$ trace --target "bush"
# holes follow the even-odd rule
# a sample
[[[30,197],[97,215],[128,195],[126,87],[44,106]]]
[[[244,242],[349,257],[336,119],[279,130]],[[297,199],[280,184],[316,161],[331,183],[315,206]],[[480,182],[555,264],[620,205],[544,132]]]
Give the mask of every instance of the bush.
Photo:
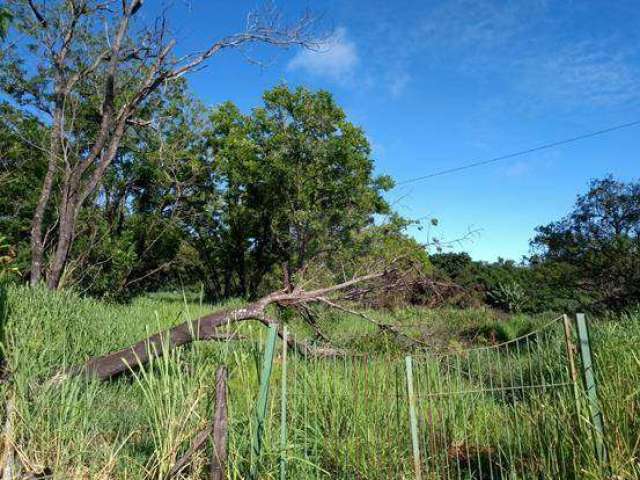
[[[499,283],[496,288],[487,293],[493,305],[507,312],[513,313],[517,313],[522,311],[527,300],[527,296],[525,291],[519,283],[513,281],[506,283]]]

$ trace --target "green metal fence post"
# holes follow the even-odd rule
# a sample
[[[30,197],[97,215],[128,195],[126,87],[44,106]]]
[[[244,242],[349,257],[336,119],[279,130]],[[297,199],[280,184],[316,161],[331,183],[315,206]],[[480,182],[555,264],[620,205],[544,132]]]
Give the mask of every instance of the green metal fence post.
[[[587,400],[591,416],[592,425],[594,432],[594,443],[596,455],[599,462],[604,466],[607,460],[607,454],[604,442],[604,425],[603,414],[598,399],[596,379],[591,354],[591,349],[588,328],[585,315],[580,313],[576,315],[576,321],[579,340],[579,347],[582,363],[582,372],[585,385]]]
[[[580,397],[578,381],[578,373],[575,360],[577,351],[577,349],[574,343],[574,338],[572,326],[568,315],[564,314],[563,317],[563,322],[565,338],[565,343],[569,373],[572,384],[578,425],[581,425],[581,414]]]
[[[411,356],[405,356],[405,365],[407,384],[407,390],[409,405],[409,416],[411,435],[415,480],[421,480],[421,465],[419,439],[418,426],[415,402],[416,401],[414,392],[413,383],[412,358]]]
[[[255,429],[253,433],[251,455],[251,465],[250,472],[251,478],[257,478],[258,462],[262,448],[264,429],[264,424],[266,413],[269,390],[269,385],[273,362],[277,332],[277,327],[271,325],[269,329],[265,345],[261,372],[259,392],[255,412]]]
[[[282,361],[281,366],[282,370],[281,385],[281,414],[280,437],[280,480],[286,480],[286,465],[287,443],[287,352],[288,346],[287,342],[288,334],[286,327],[284,327],[282,339]]]

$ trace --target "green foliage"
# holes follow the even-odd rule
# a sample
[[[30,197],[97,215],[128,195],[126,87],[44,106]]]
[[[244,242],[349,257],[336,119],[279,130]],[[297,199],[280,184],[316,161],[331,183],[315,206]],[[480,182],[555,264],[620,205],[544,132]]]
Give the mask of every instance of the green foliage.
[[[180,292],[138,298],[126,306],[84,299],[73,293],[9,286],[9,342],[18,413],[15,430],[22,461],[29,465],[50,467],[57,478],[102,480],[124,478],[150,480],[162,477],[211,419],[214,371],[221,362],[229,366],[230,410],[229,478],[245,479],[250,457],[249,442],[264,332],[263,326],[244,324],[236,327],[249,340],[229,343],[201,342],[154,360],[134,377],[103,383],[73,377],[55,386],[44,381],[63,366],[76,365],[90,356],[125,347],[147,334],[212,310],[243,305],[239,302],[214,306],[184,301]],[[493,391],[500,385],[519,385],[522,373],[525,382],[539,384],[543,378],[562,380],[567,374],[561,359],[564,346],[561,324],[529,348],[499,348],[489,344],[522,336],[548,323],[550,317],[521,315],[496,321],[495,312],[485,309],[471,310],[410,308],[391,313],[369,312],[376,320],[400,326],[410,335],[431,342],[444,355],[415,355],[414,378],[419,389],[420,411],[429,411],[438,421],[419,427],[438,441],[421,443],[432,471],[446,467],[455,477],[458,460],[462,469],[500,468],[509,456],[517,455],[516,474],[533,471],[536,478],[572,478],[574,457],[580,469],[576,478],[603,478],[594,461],[590,433],[576,426],[572,388],[518,391],[506,394]],[[289,424],[288,470],[290,478],[354,478],[385,479],[411,475],[411,458],[402,365],[403,348],[357,316],[336,314],[322,323],[337,345],[357,345],[366,356],[325,359],[289,355]],[[640,472],[637,462],[640,369],[636,352],[640,334],[640,317],[634,313],[617,318],[591,322],[592,341],[613,475],[635,479]],[[280,361],[275,361],[260,478],[277,477],[279,457],[279,397]],[[194,456],[192,468],[180,474],[186,480],[200,478],[211,452],[204,450]],[[289,329],[299,339],[313,341],[312,333],[290,318]],[[472,392],[439,398],[427,395],[435,388]],[[567,470],[559,475],[551,467],[562,461]]]
[[[475,338],[479,337],[492,344],[496,344],[500,343],[509,342],[526,335],[535,330],[536,325],[529,317],[520,315],[507,319],[497,320],[493,320],[482,324],[478,327],[470,330],[467,335]]]
[[[13,16],[11,12],[7,9],[3,7],[0,7],[0,43],[6,38],[12,19],[13,21]]]
[[[536,252],[532,259],[532,264],[564,265],[573,271],[572,287],[583,296],[587,307],[623,310],[640,303],[640,182],[619,182],[610,177],[592,181],[586,194],[579,195],[572,211],[563,219],[537,228],[537,233],[531,243]]]
[[[191,96],[183,81],[169,85],[143,112],[153,120],[155,128],[128,130],[116,156],[95,194],[90,197],[78,216],[75,238],[60,285],[98,296],[124,299],[139,292],[203,282],[208,297],[254,296],[271,288],[281,288],[284,268],[291,274],[310,262],[329,263],[334,271],[344,272],[336,257],[349,264],[356,258],[388,257],[410,253],[418,263],[428,262],[423,248],[404,234],[404,221],[395,215],[385,228],[388,234],[373,223],[376,216],[391,214],[382,194],[394,185],[389,177],[374,177],[370,148],[364,132],[347,120],[344,112],[327,92],[280,86],[264,93],[264,105],[246,115],[230,102],[208,111]],[[28,273],[30,228],[35,205],[46,169],[46,161],[38,149],[30,148],[47,138],[47,126],[5,104],[0,124],[1,178],[7,185],[0,193],[0,228],[17,249],[17,264],[22,272]],[[78,141],[93,136],[91,118],[96,107],[89,98],[85,101],[86,124],[76,122]],[[56,197],[45,212],[44,229],[55,229],[57,218]],[[45,254],[50,255],[55,243],[47,243]],[[54,184],[54,197],[59,195],[58,184]]]
[[[449,277],[455,279],[461,278],[471,266],[473,262],[469,254],[465,252],[459,253],[440,253],[432,255],[430,259],[435,268]]]
[[[608,177],[591,182],[588,193],[579,196],[571,213],[561,220],[538,228],[532,243],[534,254],[521,264],[500,259],[492,263],[473,261],[466,253],[450,253],[431,255],[431,261],[437,273],[462,286],[466,293],[455,300],[464,304],[473,303],[470,299],[509,311],[540,312],[544,311],[569,312],[580,310],[605,310],[624,311],[640,303],[640,207],[640,182],[622,183]]]
[[[7,241],[6,237],[0,235],[0,282],[4,282],[11,276],[19,272],[17,268],[13,266],[15,259],[15,252],[12,246]]]
[[[364,263],[368,260],[372,262],[383,260],[385,264],[397,264],[398,260],[404,263],[407,268],[410,264],[424,274],[430,273],[431,263],[428,255],[424,247],[406,233],[406,229],[416,222],[405,219],[394,213],[386,223],[363,230],[358,239],[356,257],[359,263]]]
[[[513,261],[500,259],[493,263],[473,261],[467,253],[444,253],[430,256],[437,274],[442,275],[447,279],[455,283],[464,289],[464,293],[453,299],[464,306],[475,303],[486,304],[508,312],[533,311],[544,311],[534,308],[534,289],[532,271],[527,265],[517,264]]]
[[[514,281],[509,283],[498,283],[496,288],[488,292],[488,295],[492,303],[498,307],[503,309],[508,312],[515,313],[522,311],[526,301],[526,293],[522,286]]]
[[[217,282],[208,286],[211,295],[218,296],[255,294],[272,274],[287,268],[290,274],[320,256],[326,258],[353,243],[355,234],[372,223],[374,215],[389,213],[389,207],[380,194],[393,185],[388,177],[374,178],[369,145],[363,131],[346,120],[344,112],[326,91],[312,92],[303,88],[291,90],[285,86],[280,86],[264,93],[264,106],[253,110],[249,115],[243,114],[230,102],[212,111],[210,129],[206,132],[209,147],[216,161],[216,176],[202,185],[196,198],[205,197],[217,187],[220,196],[216,213],[196,203],[192,211],[197,234],[194,244],[203,257],[213,257],[209,278],[224,272]]]
[[[41,137],[47,135],[46,129],[33,117],[19,112],[10,105],[0,102],[0,233],[12,247],[15,253],[15,267],[21,272],[27,272],[29,267],[30,223],[38,196],[38,189],[33,185],[40,185],[46,169],[46,163],[42,154],[38,149],[32,148],[29,142],[34,142]],[[50,211],[46,213],[45,224],[49,227],[51,220]]]

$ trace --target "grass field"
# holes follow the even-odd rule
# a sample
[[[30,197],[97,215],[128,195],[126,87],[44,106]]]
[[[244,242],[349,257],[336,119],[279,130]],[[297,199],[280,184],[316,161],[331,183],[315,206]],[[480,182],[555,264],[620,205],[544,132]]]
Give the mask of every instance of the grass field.
[[[146,296],[123,306],[82,299],[71,293],[13,287],[9,289],[9,316],[6,326],[6,354],[13,372],[11,385],[2,385],[4,395],[14,392],[17,414],[15,440],[21,461],[31,471],[51,470],[55,479],[162,479],[195,435],[211,419],[215,369],[223,362],[229,366],[230,437],[229,478],[246,478],[250,464],[251,412],[257,395],[264,327],[245,323],[237,328],[248,340],[227,343],[199,342],[170,353],[130,376],[105,384],[74,378],[55,386],[45,381],[61,368],[79,364],[88,357],[127,346],[153,332],[210,311],[240,305],[239,301],[213,306],[176,294]],[[372,313],[402,326],[409,336],[422,338],[430,347],[414,354],[424,478],[603,478],[604,474],[595,461],[586,411],[577,421],[572,388],[564,384],[567,377],[561,330],[554,324],[541,335],[533,334],[555,316],[501,318],[489,310],[437,310],[405,309],[390,313]],[[317,360],[291,355],[288,367],[288,440],[286,452],[279,450],[280,363],[277,357],[272,379],[263,455],[260,459],[260,478],[278,478],[280,458],[287,458],[288,479],[327,478],[372,479],[413,478],[403,356],[408,349],[357,317],[333,314],[322,318],[321,325],[336,344],[359,351],[360,357]],[[620,479],[640,478],[640,355],[640,314],[615,319],[605,318],[592,321],[591,333],[605,421],[611,474]],[[204,478],[207,451],[201,453],[181,479]],[[292,319],[289,328],[299,338],[310,338],[312,333]],[[512,342],[510,348],[494,348],[493,343],[529,334],[527,342]],[[526,388],[545,384],[559,384],[548,388]]]

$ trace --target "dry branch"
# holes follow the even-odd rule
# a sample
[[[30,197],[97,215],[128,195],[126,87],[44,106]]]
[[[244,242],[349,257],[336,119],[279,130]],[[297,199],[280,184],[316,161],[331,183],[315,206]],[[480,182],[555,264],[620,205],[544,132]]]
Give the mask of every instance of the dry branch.
[[[165,479],[169,480],[179,474],[188,465],[191,460],[192,456],[204,446],[208,438],[212,435],[214,428],[213,424],[209,424],[195,436],[188,450],[181,456],[167,475]]]
[[[398,338],[402,338],[411,343],[422,345],[426,345],[425,342],[413,338],[398,330],[392,325],[380,322],[379,322],[365,314],[365,313],[350,309],[342,306],[323,297],[321,301],[331,307],[339,310],[362,318],[371,323],[381,330],[392,334]]]

